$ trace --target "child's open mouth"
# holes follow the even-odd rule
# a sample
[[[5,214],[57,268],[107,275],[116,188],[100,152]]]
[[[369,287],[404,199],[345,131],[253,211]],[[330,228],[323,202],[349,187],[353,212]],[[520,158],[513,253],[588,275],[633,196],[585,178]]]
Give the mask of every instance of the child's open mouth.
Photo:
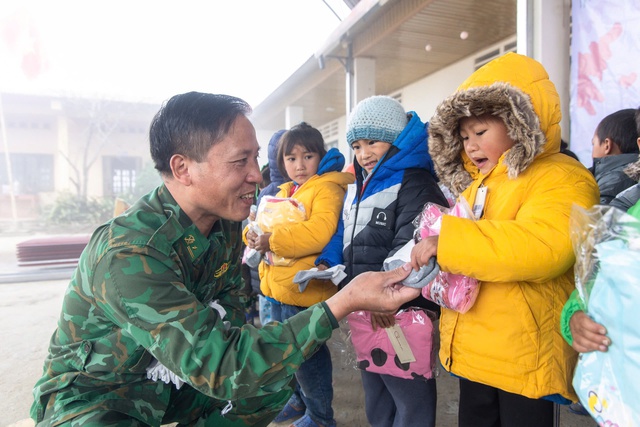
[[[364,167],[366,170],[370,170],[374,168],[377,163],[377,161],[372,161],[365,164]]]
[[[475,165],[480,169],[487,163],[488,159],[486,158],[479,158],[477,159],[472,159]]]

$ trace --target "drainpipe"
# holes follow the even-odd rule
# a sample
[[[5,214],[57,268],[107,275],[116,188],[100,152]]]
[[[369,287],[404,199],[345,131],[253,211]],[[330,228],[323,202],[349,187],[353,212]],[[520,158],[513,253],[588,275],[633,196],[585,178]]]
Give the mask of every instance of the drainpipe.
[[[349,40],[347,43],[347,55],[344,60],[343,64],[345,69],[346,75],[346,112],[347,118],[352,110],[354,106],[354,77],[352,49],[352,44]]]

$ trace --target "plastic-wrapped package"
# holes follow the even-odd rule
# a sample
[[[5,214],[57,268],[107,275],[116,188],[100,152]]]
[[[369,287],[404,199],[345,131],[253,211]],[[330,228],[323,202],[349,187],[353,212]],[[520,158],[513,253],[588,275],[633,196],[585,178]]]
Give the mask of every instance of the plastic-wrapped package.
[[[588,210],[574,206],[570,219],[571,238],[576,256],[575,272],[576,286],[587,313],[596,322],[605,325],[611,344],[606,352],[595,351],[581,354],[574,374],[573,385],[582,403],[599,425],[640,426],[640,407],[637,400],[640,395],[640,330],[638,326],[640,303],[640,221],[616,208],[598,205]]]
[[[257,267],[262,258],[260,252],[253,248],[245,247],[242,258],[242,262],[252,268]],[[264,234],[260,228],[255,221],[255,217],[257,212],[257,206],[252,204],[251,209],[250,219],[248,226],[250,230],[259,235]]]
[[[298,223],[306,220],[306,212],[302,203],[293,198],[283,198],[272,196],[264,196],[261,200],[257,210],[255,225],[264,233],[271,233],[277,227],[289,224]],[[264,261],[268,264],[276,266],[290,266],[295,260],[282,257],[270,251],[263,255]]]
[[[382,328],[372,329],[370,312],[364,311],[357,311],[347,315],[347,323],[349,327],[349,338],[354,348],[357,368],[371,372],[407,379],[430,379],[436,375],[436,352],[434,336],[435,332],[433,322],[436,318],[436,313],[420,308],[410,308],[398,312],[395,316],[395,326],[391,328]]]
[[[427,285],[422,288],[422,296],[443,307],[457,311],[465,314],[474,304],[479,291],[479,285],[476,279],[462,275],[454,274],[440,270],[433,280]],[[432,203],[427,203],[421,214],[413,221],[416,228],[414,236],[415,240],[419,241],[429,236],[439,235],[443,216],[448,215],[473,219],[473,215],[469,206],[464,198],[460,198],[459,202],[449,208]]]

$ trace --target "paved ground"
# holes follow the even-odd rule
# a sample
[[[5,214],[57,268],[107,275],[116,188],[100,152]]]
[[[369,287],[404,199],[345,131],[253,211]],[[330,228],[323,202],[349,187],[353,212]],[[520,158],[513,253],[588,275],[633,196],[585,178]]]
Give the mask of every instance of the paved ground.
[[[27,419],[32,400],[31,389],[40,375],[49,339],[54,330],[70,272],[39,270],[38,281],[5,280],[11,273],[22,272],[15,265],[14,244],[31,236],[4,236],[0,235],[0,427],[28,427],[34,424]],[[368,425],[365,419],[363,407],[364,403],[359,374],[352,366],[343,340],[336,335],[329,343],[334,359],[335,417],[341,427],[364,427]],[[456,427],[457,401],[457,381],[445,373],[438,377],[438,392],[437,425],[443,427]],[[589,418],[574,415],[562,406],[559,427],[591,427],[596,425]],[[287,426],[283,423],[272,427]]]

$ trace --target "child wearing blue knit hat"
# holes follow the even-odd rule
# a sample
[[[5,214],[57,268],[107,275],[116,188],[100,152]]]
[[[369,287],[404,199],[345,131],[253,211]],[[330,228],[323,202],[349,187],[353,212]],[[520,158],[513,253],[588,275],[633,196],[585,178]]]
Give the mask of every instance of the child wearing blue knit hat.
[[[347,120],[347,140],[354,152],[354,165],[356,182],[348,187],[342,214],[336,233],[316,261],[319,270],[342,264],[348,280],[366,271],[381,271],[386,258],[394,254],[413,238],[413,221],[427,202],[448,206],[447,200],[438,186],[428,150],[426,126],[414,111],[406,112],[400,102],[388,96],[373,96],[360,101]],[[380,427],[403,426],[435,426],[436,402],[436,383],[430,372],[415,372],[413,364],[408,364],[409,378],[380,372],[379,365],[358,359],[365,396],[366,417],[371,425]],[[363,332],[373,337],[379,328],[393,327],[399,315],[370,312],[370,327]],[[421,296],[399,308],[405,310],[416,307],[438,313],[440,308]],[[421,348],[413,353],[417,358],[429,356],[431,348]],[[385,355],[387,361],[384,366],[395,363],[393,355]]]
[[[349,117],[347,127],[347,141],[349,145],[358,140],[366,139],[385,142],[392,144],[408,123],[408,117],[402,105],[396,100],[387,96],[373,96],[364,100],[357,105]]]

